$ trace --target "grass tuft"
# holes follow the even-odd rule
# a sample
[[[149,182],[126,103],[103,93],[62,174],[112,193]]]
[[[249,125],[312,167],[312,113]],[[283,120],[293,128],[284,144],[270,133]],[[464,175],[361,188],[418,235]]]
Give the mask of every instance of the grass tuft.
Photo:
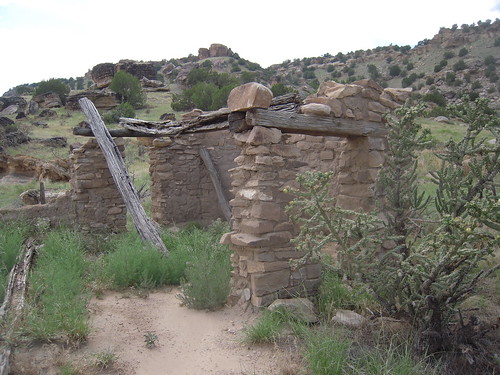
[[[36,259],[36,266],[30,278],[30,289],[28,297],[28,309],[24,325],[24,332],[35,339],[42,340],[48,340],[64,334],[70,342],[80,342],[85,340],[89,332],[86,310],[86,306],[89,296],[84,290],[87,262],[84,256],[83,247],[80,236],[74,231],[66,229],[59,229],[50,232],[44,242],[45,246],[40,250]]]

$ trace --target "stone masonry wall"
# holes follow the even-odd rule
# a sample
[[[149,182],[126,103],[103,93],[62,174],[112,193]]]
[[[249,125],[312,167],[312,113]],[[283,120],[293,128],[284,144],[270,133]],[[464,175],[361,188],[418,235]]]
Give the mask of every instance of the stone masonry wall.
[[[109,231],[118,232],[126,230],[126,207],[115,185],[103,154],[95,138],[91,138],[82,146],[74,149],[70,157],[73,164],[71,183],[72,189],[71,193],[72,207],[75,213],[76,223],[83,231],[91,232],[96,231]],[[123,157],[124,149],[124,140],[118,137],[115,141]]]
[[[303,257],[303,253],[296,251],[290,242],[296,228],[289,222],[284,209],[292,197],[282,191],[287,186],[296,186],[295,176],[308,170],[331,171],[335,174],[332,183],[332,195],[337,198],[337,204],[343,208],[369,210],[373,209],[375,195],[374,184],[380,168],[383,164],[386,142],[384,138],[364,137],[326,137],[290,134],[283,134],[277,129],[254,127],[251,131],[234,135],[242,153],[235,159],[237,166],[231,170],[234,198],[230,203],[233,211],[233,231],[224,238],[223,242],[231,245],[233,270],[232,302],[249,302],[254,306],[267,306],[278,298],[288,298],[315,294],[319,285],[321,268],[319,264],[310,263],[293,270],[289,260]]]
[[[153,145],[150,151],[150,172],[152,180],[151,192],[152,196],[152,217],[158,222],[163,224],[182,223],[193,221],[207,223],[218,218],[224,218],[218,202],[216,193],[207,170],[198,152],[202,148],[207,148],[219,173],[222,185],[228,199],[233,196],[230,192],[231,180],[228,170],[234,166],[234,158],[239,154],[239,150],[235,144],[232,136],[228,130],[212,132],[184,135],[178,138],[161,138],[153,140]]]

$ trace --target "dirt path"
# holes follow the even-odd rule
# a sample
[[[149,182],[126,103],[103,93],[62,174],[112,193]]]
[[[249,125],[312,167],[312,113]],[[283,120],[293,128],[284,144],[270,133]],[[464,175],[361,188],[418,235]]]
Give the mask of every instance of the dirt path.
[[[176,296],[178,289],[169,289],[149,294],[147,298],[132,296],[128,298],[119,293],[108,293],[102,300],[95,299],[90,303],[92,332],[84,349],[88,354],[110,350],[118,356],[118,364],[124,374],[150,375],[241,374],[278,374],[281,362],[277,351],[271,346],[250,347],[242,343],[243,327],[251,323],[258,315],[242,311],[241,307],[227,308],[215,312],[197,311],[182,307]],[[146,348],[144,335],[148,332],[154,332],[158,337],[157,347],[150,349]]]
[[[297,352],[272,345],[247,345],[242,342],[244,335],[243,329],[255,321],[259,314],[243,311],[242,307],[225,308],[216,312],[198,311],[183,307],[176,295],[180,292],[175,288],[166,288],[142,297],[131,293],[130,295],[114,292],[107,292],[103,298],[92,300],[89,305],[91,331],[85,344],[77,349],[68,348],[63,342],[40,343],[17,348],[10,375],[58,375],[62,374],[81,375],[202,375],[206,374],[229,375],[260,375],[297,374],[293,360]],[[100,369],[95,365],[99,354],[111,353],[114,359],[108,368]],[[153,348],[147,348],[144,334],[151,332],[158,336],[157,345]]]

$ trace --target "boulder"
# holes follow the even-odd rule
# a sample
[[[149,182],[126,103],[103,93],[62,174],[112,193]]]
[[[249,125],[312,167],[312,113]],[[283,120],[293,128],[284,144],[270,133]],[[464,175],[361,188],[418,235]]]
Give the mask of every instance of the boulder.
[[[8,106],[1,111],[0,114],[5,115],[11,115],[17,113],[19,109],[19,106],[13,104]]]
[[[0,117],[0,128],[6,127],[7,126],[15,124],[13,123],[15,122],[11,119],[7,117]]]
[[[198,117],[203,114],[203,111],[200,109],[193,109],[193,110],[189,112],[182,115],[182,120],[187,120],[194,119]]]
[[[216,44],[211,44],[209,51],[210,57],[225,57],[229,55],[229,51],[231,51],[224,45],[214,43]]]
[[[156,80],[156,68],[152,62],[139,62],[132,60],[120,60],[115,67],[116,71],[125,71],[129,73],[139,79],[145,77],[149,80]]]
[[[210,53],[209,49],[205,48],[199,48],[198,53],[198,57],[200,60],[205,59],[210,57]]]
[[[115,108],[119,104],[119,100],[116,94],[112,92],[104,90],[94,90],[92,91],[88,91],[82,92],[75,94],[69,96],[66,103],[66,108],[74,110],[79,110],[80,106],[78,100],[85,97],[92,101],[96,108],[101,109],[107,110]]]
[[[451,123],[449,119],[447,117],[443,116],[438,116],[433,119],[438,122],[450,124]]]
[[[165,113],[160,116],[160,121],[175,121],[176,119],[176,117],[174,113]]]
[[[367,319],[361,315],[353,311],[347,310],[338,310],[332,320],[333,321],[342,325],[353,328],[358,328],[366,323]]]
[[[145,77],[142,77],[141,81],[141,85],[146,88],[157,88],[162,87],[164,86],[163,82],[162,82],[158,80],[152,80]]]
[[[57,137],[53,137],[44,139],[34,139],[33,142],[39,143],[49,147],[59,148],[68,146],[67,145],[67,138],[65,137],[61,137],[55,136]]]
[[[39,107],[38,103],[32,100],[30,100],[29,104],[28,102],[27,110],[28,114],[33,115],[37,113],[39,109]]]
[[[5,138],[6,142],[6,146],[15,146],[21,144],[26,143],[30,141],[30,137],[26,134],[23,132],[19,131],[16,131],[5,134]]]
[[[44,109],[43,112],[42,110],[38,116],[38,117],[43,118],[50,118],[57,117],[57,113],[55,111],[48,109]]]
[[[237,111],[242,111],[254,108],[261,108],[268,109],[271,103],[273,96],[271,90],[261,84],[255,82],[251,82],[237,87],[232,90],[231,91],[228,98],[228,107],[232,112]]]
[[[63,106],[62,100],[58,94],[54,92],[48,92],[35,96],[32,100],[34,101],[38,104],[40,108],[58,108]]]
[[[27,103],[25,99],[19,96],[10,96],[8,97],[1,97],[0,100],[0,111],[2,111],[8,107],[13,105],[17,106],[16,112],[13,113],[15,113],[21,111],[25,111],[27,106]]]
[[[306,298],[295,298],[291,299],[277,299],[267,308],[271,311],[275,311],[281,309],[292,315],[294,317],[306,323],[318,323],[318,318],[314,311],[314,306],[312,302]]]
[[[115,64],[109,63],[102,63],[93,67],[91,71],[91,77],[95,84],[97,88],[104,88],[108,86],[111,82],[114,76],[115,72]]]

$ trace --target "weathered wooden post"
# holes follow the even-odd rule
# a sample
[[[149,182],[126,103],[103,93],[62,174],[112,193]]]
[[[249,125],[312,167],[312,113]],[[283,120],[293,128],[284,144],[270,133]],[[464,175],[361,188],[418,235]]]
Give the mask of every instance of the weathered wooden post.
[[[127,208],[130,213],[135,226],[139,234],[143,240],[151,242],[154,246],[166,256],[170,255],[161,238],[153,222],[146,214],[139,200],[139,197],[133,184],[128,174],[121,154],[104,124],[97,110],[92,102],[88,98],[83,98],[78,101],[81,107],[88,119],[93,133],[104,155],[110,171],[117,188],[120,193]]]

